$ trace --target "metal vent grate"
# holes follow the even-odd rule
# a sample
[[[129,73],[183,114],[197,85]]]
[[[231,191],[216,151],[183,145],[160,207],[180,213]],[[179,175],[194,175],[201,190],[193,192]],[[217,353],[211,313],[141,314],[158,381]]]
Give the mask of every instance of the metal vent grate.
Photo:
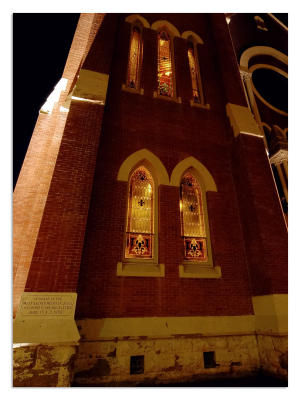
[[[143,355],[141,356],[131,356],[130,359],[130,374],[143,374],[144,372],[144,357]]]

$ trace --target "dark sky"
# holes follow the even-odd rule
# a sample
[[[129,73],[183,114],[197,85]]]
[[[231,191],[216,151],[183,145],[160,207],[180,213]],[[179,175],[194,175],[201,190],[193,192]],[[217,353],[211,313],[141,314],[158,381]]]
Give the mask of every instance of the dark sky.
[[[53,14],[49,13],[37,14],[19,14],[13,14],[13,185],[15,186],[40,109],[61,77],[79,18],[79,14]]]
[[[63,71],[78,20],[80,14],[53,14],[49,13],[37,14],[24,14],[18,13],[13,15],[13,185],[15,186],[40,109],[62,76]],[[273,14],[287,25],[287,14]]]

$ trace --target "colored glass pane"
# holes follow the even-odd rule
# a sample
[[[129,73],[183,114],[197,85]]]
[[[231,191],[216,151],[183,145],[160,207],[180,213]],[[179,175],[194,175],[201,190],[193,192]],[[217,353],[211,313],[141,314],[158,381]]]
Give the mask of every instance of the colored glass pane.
[[[173,73],[172,69],[171,46],[171,41],[166,31],[161,31],[158,35],[158,91],[160,95],[171,97],[173,96]]]
[[[127,229],[127,234],[126,257],[131,258],[152,258],[153,224],[153,209],[154,187],[154,183],[151,175],[145,167],[140,167],[134,171],[130,179],[129,190]]]
[[[189,42],[188,55],[189,64],[191,77],[192,85],[192,93],[194,102],[200,103],[200,94],[198,82],[197,73],[196,58],[195,60],[194,48],[193,44]]]
[[[207,252],[206,235],[202,202],[202,192],[199,183],[191,172],[186,172],[181,181],[180,196],[180,205],[182,224],[182,233],[184,240],[184,258],[190,260],[207,261]]]
[[[140,30],[138,27],[134,27],[132,31],[130,49],[129,62],[128,69],[127,86],[131,88],[137,89],[138,85],[138,80],[140,67],[141,57],[141,35]]]

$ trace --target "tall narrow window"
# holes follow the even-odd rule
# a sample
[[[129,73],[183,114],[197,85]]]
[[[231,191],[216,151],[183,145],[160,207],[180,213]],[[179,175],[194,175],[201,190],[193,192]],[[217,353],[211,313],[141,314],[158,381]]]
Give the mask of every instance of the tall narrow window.
[[[192,91],[193,101],[196,103],[201,103],[201,94],[198,76],[198,72],[197,68],[198,68],[196,59],[195,54],[194,44],[193,43],[189,41],[188,44],[188,56],[192,86]]]
[[[172,97],[174,96],[173,73],[172,61],[171,46],[171,39],[166,31],[163,30],[158,33],[158,91],[159,95],[165,96]]]
[[[131,174],[129,185],[128,205],[127,224],[126,241],[125,258],[153,258],[154,217],[154,181],[149,171],[144,166],[140,166]]]
[[[128,68],[127,79],[127,87],[134,89],[138,89],[140,85],[140,73],[142,58],[142,32],[141,28],[137,26],[133,26],[131,34],[130,48]]]
[[[182,228],[182,234],[184,242],[184,259],[195,261],[208,261],[206,233],[203,208],[202,203],[202,190],[197,180],[191,171],[189,169],[182,178],[180,189],[180,205]]]

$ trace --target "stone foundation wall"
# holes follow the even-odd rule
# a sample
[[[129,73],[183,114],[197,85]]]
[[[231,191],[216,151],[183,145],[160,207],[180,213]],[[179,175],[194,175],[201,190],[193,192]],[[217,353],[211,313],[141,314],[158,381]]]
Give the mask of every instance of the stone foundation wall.
[[[161,382],[183,381],[203,376],[205,378],[212,375],[232,377],[256,372],[260,366],[260,362],[255,335],[242,335],[238,336],[200,337],[177,337],[161,339],[149,339],[145,337],[133,339],[123,339],[112,341],[81,341],[74,366],[74,384],[93,385],[101,384],[108,385],[147,383],[150,385]],[[144,372],[140,374],[130,374],[130,356],[144,356]],[[215,366],[205,369],[203,352],[211,352],[215,352]]]
[[[13,387],[69,387],[72,379],[73,369],[73,363],[77,348],[77,346],[55,346],[40,345],[36,346],[27,346],[15,348],[13,352],[13,364],[14,368],[13,375]]]
[[[288,337],[283,335],[269,335],[257,334],[258,342],[258,346],[261,366],[263,370],[273,375],[288,379]]]
[[[112,340],[82,341],[79,346],[63,345],[44,345],[19,347],[14,349],[14,362],[13,387],[68,387],[73,383],[77,385],[100,385],[115,386],[145,384],[150,386],[161,383],[168,383],[210,378],[248,376],[256,373],[261,370],[274,376],[287,379],[288,367],[287,336],[260,334],[250,334],[246,335],[224,336],[177,335],[167,338],[130,337],[118,338]],[[144,356],[143,371],[138,374],[131,373],[131,360],[132,356]],[[204,360],[204,352],[214,352],[214,363],[206,366]]]

